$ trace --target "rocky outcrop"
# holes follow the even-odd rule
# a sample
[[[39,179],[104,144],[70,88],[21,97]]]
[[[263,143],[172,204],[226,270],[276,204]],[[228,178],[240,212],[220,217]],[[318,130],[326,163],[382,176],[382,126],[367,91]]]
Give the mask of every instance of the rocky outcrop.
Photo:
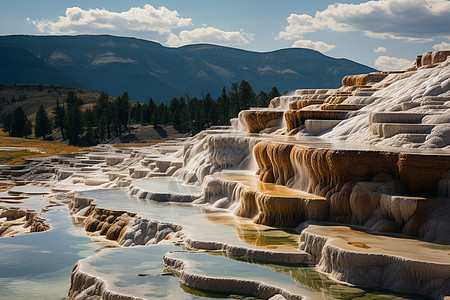
[[[99,235],[105,236],[105,238],[109,240],[118,241],[123,235],[127,229],[127,226],[135,215],[135,214],[122,211],[117,211],[99,208],[95,207],[85,220],[85,230],[88,232],[98,232]]]
[[[450,167],[450,156],[444,153],[428,154],[396,152],[370,150],[358,149],[333,150],[333,149],[309,147],[304,145],[270,141],[264,141],[255,146],[254,153],[259,168],[258,173],[261,181],[289,185],[289,181],[296,175],[309,177],[309,187],[307,191],[322,196],[330,196],[332,192],[342,187],[346,182],[369,180],[374,176],[381,173],[391,174],[395,178],[407,189],[408,193],[419,195],[439,195],[439,183]],[[295,169],[294,166],[304,166],[306,172],[299,174],[302,170]],[[421,173],[421,177],[415,175]]]
[[[34,211],[18,208],[4,207],[0,207],[0,237],[10,237],[15,236],[21,234],[37,232],[41,232],[50,229],[50,227],[46,222],[45,224],[45,219],[42,218]]]
[[[387,72],[373,72],[375,73],[356,75],[351,75],[345,76],[342,80],[342,85],[345,86],[365,86],[369,84],[370,83],[375,83],[379,82],[389,75],[388,74]]]
[[[423,197],[439,195],[440,187],[450,165],[450,156],[441,154],[429,155],[368,150],[335,150],[269,141],[263,141],[255,146],[254,153],[259,169],[257,173],[260,181],[289,186],[295,186],[320,197],[324,197],[326,201],[314,201],[313,216],[345,223],[362,224],[371,227],[385,216],[396,221],[399,230],[406,234],[416,236],[425,236],[424,232],[419,234],[421,226],[429,219],[429,215],[436,206],[436,202]],[[309,219],[307,215],[292,215],[296,212],[302,211],[299,207],[295,209],[287,199],[280,200],[270,199],[265,196],[258,198],[251,194],[247,196],[244,192],[243,199],[258,199],[259,214],[263,216],[265,212],[280,220],[292,220],[290,225]],[[258,223],[276,226],[277,222],[267,221],[263,218],[255,218]],[[393,230],[380,226],[380,230]],[[395,196],[406,194],[411,196]],[[302,202],[294,202],[297,206]]]
[[[116,241],[121,245],[127,247],[139,245],[147,245],[156,244],[165,239],[175,237],[177,232],[181,232],[182,226],[170,223],[162,222],[155,220],[151,220],[138,216],[134,213],[105,209],[97,207],[94,199],[81,197],[74,195],[69,205],[71,213],[79,217],[82,216],[86,217],[85,221],[85,230],[92,235],[97,235],[104,236],[106,239]]]
[[[245,110],[240,112],[245,121],[247,125],[248,131],[250,133],[259,133],[262,131],[273,131],[281,128],[282,121],[283,117],[283,111],[268,110]]]
[[[416,58],[415,65],[418,68],[426,66],[434,65],[445,61],[450,54],[450,51],[446,50],[448,51],[442,51],[426,52]]]
[[[136,217],[129,225],[125,232],[120,237],[118,243],[125,247],[129,247],[139,245],[150,245],[157,244],[163,240],[172,238],[179,237],[183,226],[170,223],[162,222],[155,220],[150,220],[146,218]]]

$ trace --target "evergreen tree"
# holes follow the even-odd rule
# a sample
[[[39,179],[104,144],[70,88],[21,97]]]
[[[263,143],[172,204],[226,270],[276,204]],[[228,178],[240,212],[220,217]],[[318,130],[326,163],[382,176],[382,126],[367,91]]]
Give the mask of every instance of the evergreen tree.
[[[122,96],[117,98],[116,101],[116,107],[117,119],[119,135],[122,131],[122,125],[124,129],[124,130],[128,130],[129,126],[129,113],[130,109],[128,93],[124,92]]]
[[[11,136],[16,137],[21,137],[25,136],[25,131],[26,121],[28,120],[21,106],[18,106],[14,111],[11,121]]]
[[[231,90],[229,95],[229,99],[231,108],[231,118],[232,118],[236,117],[242,108],[241,109],[239,98],[239,93],[238,88],[239,86],[237,82],[233,82],[231,86]]]
[[[242,105],[241,109],[245,110],[249,109],[250,106],[254,104],[255,96],[253,89],[248,81],[242,80],[239,85],[239,100],[241,101]]]
[[[170,103],[168,108],[170,115],[170,123],[176,126],[184,125],[185,120],[186,104],[183,96],[179,98],[173,98]]]
[[[282,96],[281,95],[281,94],[278,89],[274,86],[271,91],[270,91],[268,95],[268,99],[269,101],[276,97]]]
[[[221,109],[222,113],[222,124],[228,124],[230,117],[229,113],[230,107],[230,102],[226,92],[225,85],[222,89],[222,92],[218,99],[218,104]]]
[[[36,114],[35,129],[35,137],[40,138],[38,137],[43,137],[43,139],[45,139],[47,135],[51,134],[52,130],[51,124],[48,115],[43,106],[44,105],[41,105],[38,110]]]
[[[11,112],[4,116],[3,123],[3,131],[8,133],[9,136],[13,135],[12,134],[12,123],[13,115]]]
[[[69,91],[67,97],[66,102],[67,106],[67,110],[64,127],[66,131],[66,135],[69,141],[69,144],[74,145],[78,144],[80,136],[83,133],[81,108],[82,100],[78,98],[74,91]]]
[[[23,136],[27,137],[32,134],[33,126],[31,122],[27,117],[25,120],[25,124],[23,132]]]
[[[96,114],[91,109],[87,109],[83,114],[83,119],[86,126],[86,133],[84,138],[86,141],[88,145],[93,145],[98,141],[98,137],[94,133],[94,127],[96,127],[99,123],[96,118]]]
[[[57,98],[56,101],[56,105],[57,106],[53,107],[53,112],[55,127],[57,127],[59,128],[62,135],[62,139],[65,140],[64,126],[65,112],[64,106],[61,106],[59,102],[59,98]]]
[[[157,115],[158,114],[157,109],[157,107],[153,99],[151,97],[148,103],[148,123],[150,123],[154,125],[159,123],[160,121],[160,120],[159,116],[156,116],[158,120],[154,120],[155,114]]]
[[[102,128],[99,128],[99,131],[106,132],[107,134],[107,138],[110,139],[111,137],[111,109],[109,100],[109,96],[106,92],[102,92],[97,100],[95,107],[96,114],[99,121],[102,120]],[[104,135],[101,136],[103,136],[102,140],[104,140]]]
[[[260,91],[260,92],[257,97],[256,104],[259,107],[267,107],[268,105],[269,97],[264,91]]]
[[[203,113],[205,117],[204,129],[205,128],[209,128],[213,122],[212,114],[213,104],[212,105],[213,100],[210,94],[209,93],[204,97],[203,102]]]

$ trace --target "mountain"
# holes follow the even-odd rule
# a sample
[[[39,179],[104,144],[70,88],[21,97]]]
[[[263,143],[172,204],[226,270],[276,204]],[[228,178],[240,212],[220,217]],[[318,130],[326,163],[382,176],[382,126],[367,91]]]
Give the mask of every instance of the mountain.
[[[311,49],[293,48],[261,53],[214,45],[201,44],[172,48],[165,47],[155,42],[132,38],[103,35],[57,36],[0,36],[0,48],[11,51],[1,51],[0,62],[8,61],[18,53],[25,58],[14,59],[25,62],[6,66],[7,74],[0,77],[0,83],[41,83],[35,80],[45,80],[49,84],[62,84],[61,80],[67,80],[65,84],[106,92],[115,97],[127,90],[132,100],[146,101],[151,97],[157,102],[166,101],[184,94],[188,91],[193,97],[208,93],[217,96],[223,87],[229,88],[232,82],[249,81],[257,94],[260,90],[269,91],[274,85],[281,91],[303,88],[335,88],[341,86],[342,77],[349,74],[369,73],[376,70],[364,65],[345,59],[331,58]],[[28,61],[45,75],[40,78],[29,72]],[[8,77],[9,72],[15,76]]]
[[[64,72],[59,71],[50,67],[43,61],[35,56],[29,51],[25,49],[4,45],[0,45],[0,71],[0,83],[13,83],[20,84],[27,83],[44,84],[49,83],[61,85],[70,85],[82,87],[86,85]]]

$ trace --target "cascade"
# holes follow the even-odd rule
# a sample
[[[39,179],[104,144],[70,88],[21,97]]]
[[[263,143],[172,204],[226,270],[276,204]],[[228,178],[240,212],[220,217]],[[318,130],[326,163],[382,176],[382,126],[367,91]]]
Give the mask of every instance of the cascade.
[[[186,284],[197,288],[211,290],[216,280],[227,287],[226,292],[254,291],[252,295],[266,299],[301,299],[301,291],[291,286],[285,290],[269,279],[221,278],[216,270],[206,271],[192,267],[203,261],[213,265],[218,262],[226,264],[227,258],[215,258],[207,253],[180,252],[180,245],[193,252],[207,250],[249,261],[263,261],[278,264],[310,264],[337,280],[362,287],[383,288],[402,293],[413,293],[439,298],[450,295],[450,263],[448,254],[450,233],[450,51],[425,52],[407,69],[396,72],[378,72],[345,76],[339,89],[304,89],[272,99],[268,108],[257,108],[241,111],[229,126],[208,128],[195,136],[144,147],[119,147],[100,145],[70,157],[55,157],[40,161],[43,170],[49,173],[52,199],[60,204],[68,203],[72,216],[85,222],[83,227],[91,239],[107,240],[117,247],[153,247],[152,256],[160,257],[168,271]],[[134,291],[116,286],[114,291],[108,290],[108,274],[91,274],[91,270],[108,273],[107,269],[96,265],[95,256],[79,261],[73,269],[70,297],[78,300],[89,296],[131,299]],[[35,222],[34,229],[23,232],[48,230],[50,226],[34,212],[3,207],[3,203],[18,203],[28,191],[17,189],[0,195],[1,209],[0,220],[4,218],[12,229],[2,228],[1,233],[16,234],[18,226]],[[30,181],[38,177],[24,168],[2,168],[2,174],[15,181]],[[126,256],[126,250],[101,252],[97,257],[107,260],[108,255]],[[133,252],[145,259],[145,249],[136,248]],[[243,262],[229,262],[235,268],[246,268]],[[158,255],[157,248],[171,253]],[[275,276],[276,270],[271,270],[267,276]]]

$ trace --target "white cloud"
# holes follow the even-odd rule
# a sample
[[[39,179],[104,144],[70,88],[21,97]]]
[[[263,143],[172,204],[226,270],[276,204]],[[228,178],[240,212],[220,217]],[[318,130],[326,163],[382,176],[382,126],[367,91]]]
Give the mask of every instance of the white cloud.
[[[216,44],[229,46],[236,45],[243,45],[249,43],[249,40],[243,36],[247,34],[236,31],[223,31],[223,30],[211,27],[202,27],[190,31],[184,30],[180,32],[178,36],[173,33],[170,34],[168,39],[166,43],[167,46],[176,47],[182,46],[187,44],[206,43]],[[252,37],[252,35],[248,35],[250,40]]]
[[[31,23],[36,26],[39,32],[51,34],[67,34],[90,33],[109,33],[129,31],[150,32],[156,32],[159,34],[168,34],[174,29],[192,25],[191,18],[180,18],[179,13],[175,10],[172,11],[164,7],[155,8],[147,3],[143,8],[137,7],[131,7],[128,11],[120,12],[114,12],[104,9],[92,9],[84,10],[78,7],[67,8],[65,16],[59,16],[57,20],[36,20],[26,19]]]
[[[398,71],[403,69],[411,65],[413,63],[412,62],[406,59],[393,57],[385,56],[380,56],[376,59],[375,63],[375,67],[380,70],[385,71]]]
[[[379,1],[370,1],[357,4],[345,4],[337,3],[333,5],[329,5],[325,10],[316,12],[314,16],[306,15],[291,14],[287,19],[288,24],[283,31],[279,32],[278,38],[291,40],[295,39],[302,38],[305,33],[314,32],[318,30],[326,30],[343,32],[354,31],[360,31],[371,37],[382,38],[405,39],[412,41],[429,41],[437,37],[449,36],[450,20],[450,1],[446,0],[381,0]]]
[[[438,51],[449,50],[450,50],[450,43],[444,42],[442,42],[442,43],[434,45],[432,48]]]
[[[377,53],[386,53],[387,51],[388,50],[384,47],[378,47],[374,49],[374,52]]]
[[[322,41],[317,41],[317,42],[309,40],[298,40],[291,46],[294,47],[308,48],[311,49],[316,50],[323,53],[331,50],[335,48],[337,46],[328,44]]]

